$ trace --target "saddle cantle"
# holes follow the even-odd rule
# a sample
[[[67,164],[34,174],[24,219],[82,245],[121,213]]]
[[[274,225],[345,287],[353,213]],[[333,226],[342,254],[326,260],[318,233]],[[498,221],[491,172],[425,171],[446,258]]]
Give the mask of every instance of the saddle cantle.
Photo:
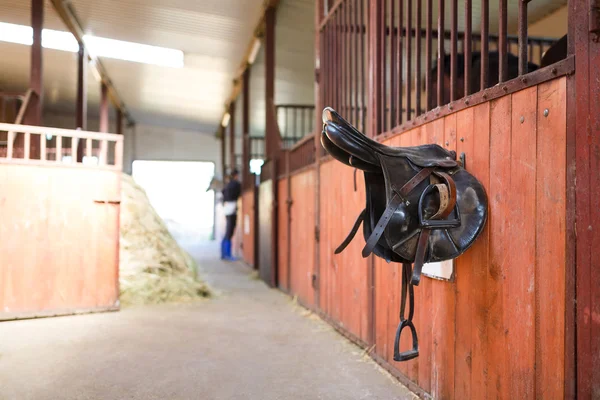
[[[454,259],[471,246],[483,229],[487,216],[487,196],[482,184],[456,161],[456,153],[447,151],[435,143],[412,147],[390,147],[372,140],[361,133],[331,108],[324,108],[323,115],[322,147],[337,160],[364,172],[366,191],[366,208],[361,213],[348,236],[336,250],[336,254],[344,250],[356,234],[362,222],[366,244],[361,255],[366,257],[373,253],[389,262],[393,261],[403,263],[402,321],[398,329],[394,358],[400,361],[416,357],[418,353],[416,332],[412,323],[412,311],[407,321],[403,316],[407,289],[410,294],[411,312],[414,307],[412,285],[419,285],[423,263]],[[401,331],[408,325],[413,333],[413,351],[399,354],[398,341]],[[409,263],[414,263],[411,275]]]

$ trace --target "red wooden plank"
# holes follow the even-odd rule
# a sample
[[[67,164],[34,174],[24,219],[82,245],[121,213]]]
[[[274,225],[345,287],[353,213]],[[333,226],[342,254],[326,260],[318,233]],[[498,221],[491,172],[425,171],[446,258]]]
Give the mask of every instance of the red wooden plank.
[[[287,188],[287,179],[283,178],[277,182],[278,188],[278,198],[280,202],[278,209],[278,236],[277,240],[279,249],[278,254],[278,261],[277,265],[278,271],[278,286],[285,291],[289,291],[288,282],[288,222],[288,209],[286,201],[288,197]],[[251,232],[244,232],[244,257],[247,262],[251,261],[253,256],[250,251],[254,248],[251,242],[252,237]],[[253,199],[251,191],[244,194],[245,205],[249,203]],[[252,209],[243,207],[243,218],[250,217]],[[244,223],[242,220],[242,228]]]
[[[511,122],[511,111],[512,97],[508,95],[491,102],[490,117],[490,171],[491,179],[488,193],[489,205],[488,231],[490,236],[489,247],[489,263],[486,289],[488,309],[487,343],[488,349],[487,382],[487,394],[490,399],[508,399],[509,381],[507,363],[507,344],[506,335],[508,331],[511,315],[510,310],[505,310],[505,299],[508,295],[505,284],[507,276],[511,265],[509,243],[510,192],[511,172],[510,168],[512,127]]]
[[[455,282],[449,282],[432,280],[432,330],[431,393],[434,398],[454,399],[455,330],[455,314],[456,286]],[[447,150],[456,151],[456,114],[452,114],[444,118],[444,130],[442,138],[443,144]]]
[[[419,335],[422,331],[421,323],[422,319],[421,314],[427,311],[418,305],[420,305],[422,301],[422,294],[419,289],[421,287],[414,287],[414,295],[415,307],[413,321]],[[413,382],[418,383],[419,373],[419,366],[421,362],[420,357],[406,362],[407,371],[407,375]],[[407,140],[408,142],[407,146],[416,146],[424,143],[423,138],[424,135],[420,126],[408,132]],[[407,342],[405,349],[409,349],[412,344],[411,339],[409,335],[405,335]],[[401,279],[398,280],[401,284]]]
[[[472,341],[472,325],[471,296],[471,290],[473,286],[472,267],[473,260],[472,251],[468,251],[455,260],[456,296],[456,314],[455,337],[456,342],[455,353],[455,391],[454,398],[459,399],[472,399],[471,391]],[[474,113],[474,108],[469,108],[456,114],[457,155],[464,151],[472,152]],[[465,137],[470,138],[467,142],[468,148],[465,144]],[[467,163],[471,162],[469,156]]]
[[[432,334],[433,324],[432,314],[433,310],[433,292],[434,280],[424,276],[419,286],[414,289],[419,291],[422,299],[418,306],[420,310],[420,328],[418,332],[419,336],[419,373],[418,382],[419,386],[427,392],[431,393],[432,383],[431,385],[433,350],[433,338]],[[423,143],[443,145],[444,139],[444,119],[439,119],[422,127],[423,135]]]
[[[536,329],[538,333],[536,343],[536,398],[561,398],[564,392],[564,369],[565,279],[565,251],[566,235],[564,222],[566,217],[566,115],[565,108],[566,92],[565,77],[538,86],[537,128],[536,203],[536,279]]]
[[[592,366],[591,389],[592,397],[600,397],[600,288],[598,284],[600,280],[600,250],[600,235],[598,227],[600,226],[600,208],[597,201],[600,197],[600,177],[598,172],[600,168],[600,42],[592,39],[590,43],[590,103],[589,110],[591,134],[590,147],[590,186],[591,190],[590,197],[592,202],[590,226],[592,227],[591,236],[591,277],[590,281],[591,299],[590,309],[591,315],[591,347]]]
[[[488,308],[486,296],[487,273],[489,258],[489,227],[486,226],[474,245],[467,251],[471,253],[471,292],[469,296],[471,304],[471,321],[472,326],[471,341],[471,392],[472,398],[486,398],[487,338],[487,324]],[[472,136],[465,135],[466,168],[484,185],[485,189],[489,192],[490,170],[490,106],[489,102],[474,107],[473,123]]]
[[[507,310],[511,310],[511,314],[506,316],[510,321],[507,343],[508,361],[510,384],[509,398],[529,399],[534,397],[535,355],[535,228],[533,219],[536,214],[535,181],[536,173],[536,121],[537,86],[512,94],[512,143],[510,199],[511,208],[509,221],[511,262],[512,272],[506,276],[507,297],[505,305]],[[515,323],[515,316],[518,316],[518,323]]]

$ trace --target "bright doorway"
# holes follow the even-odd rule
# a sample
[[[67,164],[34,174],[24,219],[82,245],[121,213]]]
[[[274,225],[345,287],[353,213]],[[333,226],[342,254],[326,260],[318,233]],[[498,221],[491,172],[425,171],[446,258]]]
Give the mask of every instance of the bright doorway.
[[[215,170],[215,165],[211,162],[150,161],[135,160],[132,167],[132,175],[134,179],[146,192],[152,205],[167,225],[168,229],[181,246],[186,247],[202,240],[209,240],[213,236],[215,195],[214,191],[207,191]]]

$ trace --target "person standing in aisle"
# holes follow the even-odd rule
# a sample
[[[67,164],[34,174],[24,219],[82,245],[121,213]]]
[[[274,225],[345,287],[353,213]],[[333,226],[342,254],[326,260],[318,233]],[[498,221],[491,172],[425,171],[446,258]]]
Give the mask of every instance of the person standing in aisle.
[[[236,228],[237,218],[237,202],[241,194],[241,185],[238,179],[239,172],[235,169],[231,173],[229,181],[222,192],[223,196],[223,207],[226,220],[226,233],[221,245],[221,259],[232,261],[236,260],[231,253],[232,244],[231,241]]]

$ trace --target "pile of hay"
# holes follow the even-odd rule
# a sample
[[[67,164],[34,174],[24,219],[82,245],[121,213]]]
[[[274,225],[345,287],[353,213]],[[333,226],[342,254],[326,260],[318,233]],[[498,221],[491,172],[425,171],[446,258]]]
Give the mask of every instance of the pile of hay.
[[[120,300],[122,305],[154,304],[168,302],[186,302],[211,295],[208,286],[197,278],[197,264],[177,243],[169,232],[166,225],[151,205],[145,191],[137,185],[131,176],[123,174],[122,178],[120,230]]]

